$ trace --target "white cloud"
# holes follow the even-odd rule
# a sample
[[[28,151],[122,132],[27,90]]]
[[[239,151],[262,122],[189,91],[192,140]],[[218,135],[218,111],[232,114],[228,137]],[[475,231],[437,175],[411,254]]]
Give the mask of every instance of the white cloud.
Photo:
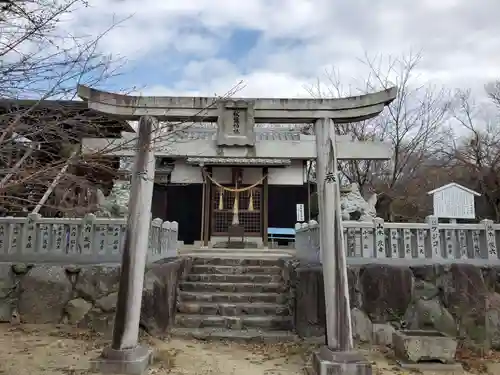
[[[144,89],[143,93],[188,94],[214,95],[224,93],[242,79],[247,86],[238,94],[242,96],[290,96],[307,95],[303,87],[322,75],[326,67],[335,66],[347,81],[367,76],[368,70],[358,61],[366,51],[371,55],[398,55],[411,49],[415,51],[422,50],[423,58],[418,71],[420,81],[430,80],[452,87],[471,87],[479,93],[485,82],[500,77],[500,24],[497,20],[500,9],[499,0],[482,0],[481,5],[465,0],[420,1],[406,0],[394,0],[333,2],[329,0],[259,0],[245,1],[223,0],[142,0],[93,0],[89,8],[81,9],[66,20],[65,27],[76,32],[96,34],[103,31],[114,21],[132,16],[110,32],[101,41],[102,49],[135,62],[134,74],[140,74],[140,62],[155,58],[175,64],[178,53],[188,57],[175,81],[157,83]],[[222,50],[233,30],[245,27],[262,33],[256,45],[236,63],[227,60],[232,51]],[[134,75],[125,77],[131,86],[143,86]]]

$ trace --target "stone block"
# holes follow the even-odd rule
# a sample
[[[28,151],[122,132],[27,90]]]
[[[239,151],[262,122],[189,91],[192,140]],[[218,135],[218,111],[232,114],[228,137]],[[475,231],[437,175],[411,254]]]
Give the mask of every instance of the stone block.
[[[396,329],[392,325],[388,324],[373,324],[373,342],[377,345],[379,345],[391,347],[393,343],[393,335]]]
[[[149,348],[138,346],[136,348],[128,350],[116,350],[108,347],[103,350],[101,357],[91,361],[91,371],[95,373],[98,372],[104,374],[140,375],[144,374],[151,363],[152,359],[152,352]]]
[[[451,313],[437,300],[425,300],[421,299],[412,304],[405,313],[404,320],[407,324],[405,328],[413,330],[423,329],[424,330],[438,330],[452,336],[457,335],[457,325]]]
[[[65,312],[68,318],[68,322],[71,324],[75,324],[80,322],[86,315],[92,307],[92,304],[85,300],[81,298],[77,298],[69,301],[65,308]]]
[[[360,284],[363,304],[362,305],[363,309],[374,323],[385,323],[391,321],[397,321],[401,320],[409,305],[413,298],[413,291],[414,279],[411,270],[407,267],[401,267],[382,265],[368,265],[361,270],[360,275]]]
[[[35,324],[60,323],[66,305],[72,297],[72,285],[66,274],[63,266],[43,266],[39,265],[29,270],[27,274],[22,277],[20,283],[20,294],[18,302],[19,312],[22,318],[23,322]]]
[[[430,361],[438,361],[442,363],[454,363],[457,346],[457,340],[438,331],[402,330],[393,332],[393,346],[396,357],[404,362],[416,363]]]
[[[155,264],[145,273],[144,284],[144,288],[141,307],[141,323],[150,333],[154,332],[158,334],[164,333],[167,329],[173,325],[176,308],[178,286],[184,270],[183,268],[184,261],[177,259],[169,262]]]
[[[334,351],[325,346],[317,352],[313,354],[312,363],[312,373],[315,375],[373,375],[371,362],[367,360],[361,355],[355,351],[350,352]]]
[[[320,267],[301,267],[296,270],[295,281],[295,327],[296,331],[300,337],[311,337],[324,335],[325,327],[324,287],[323,274]]]
[[[354,340],[361,342],[371,342],[373,329],[372,323],[365,313],[357,308],[351,309],[352,327],[352,331]]]
[[[78,327],[88,329],[103,336],[103,337],[108,338],[112,337],[115,313],[107,313],[98,308],[92,308],[78,324]]]
[[[89,266],[87,267],[83,267],[79,273],[75,288],[79,295],[91,301],[95,301],[118,290],[120,275],[120,267],[116,266],[115,267],[99,266]]]
[[[466,335],[469,339],[483,346],[487,338],[486,329],[486,314],[488,302],[488,296],[489,292],[485,282],[480,268],[476,266],[468,264],[453,264],[449,267],[449,271],[445,273],[437,280],[437,285],[442,289],[442,303],[460,324],[461,333]]]
[[[118,298],[118,292],[114,292],[110,294],[101,298],[96,301],[96,307],[100,308],[102,311],[107,312],[112,312],[116,310],[116,306]]]

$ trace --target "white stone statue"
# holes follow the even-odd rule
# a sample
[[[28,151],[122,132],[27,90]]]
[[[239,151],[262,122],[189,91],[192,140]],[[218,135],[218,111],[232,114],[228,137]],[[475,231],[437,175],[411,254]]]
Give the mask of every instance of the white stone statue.
[[[131,184],[129,180],[114,180],[113,187],[108,197],[105,197],[102,191],[98,189],[97,196],[97,202],[99,209],[95,214],[100,217],[126,217],[128,212],[128,206]],[[120,171],[131,171],[133,167],[133,157],[120,157]]]
[[[97,195],[97,199],[99,210],[95,214],[99,217],[126,217],[128,210],[128,204],[130,192],[130,185],[131,185],[129,181],[115,181],[112,189],[108,197],[105,197],[101,190],[98,190]]]
[[[341,188],[341,195],[340,202],[341,200],[342,220],[371,221],[376,217],[376,212],[375,207],[377,200],[377,193],[373,193],[367,201],[363,198],[359,190],[359,187],[357,183],[353,183],[348,187]]]

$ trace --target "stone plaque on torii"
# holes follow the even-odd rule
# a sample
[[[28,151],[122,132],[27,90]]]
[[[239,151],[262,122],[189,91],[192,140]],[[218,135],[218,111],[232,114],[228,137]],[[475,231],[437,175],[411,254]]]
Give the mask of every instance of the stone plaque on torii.
[[[348,123],[366,120],[377,116],[396,96],[396,88],[360,96],[337,99],[229,99],[202,97],[153,97],[121,95],[95,90],[85,86],[78,86],[78,95],[87,102],[91,109],[130,120],[139,120],[139,146],[129,147],[130,140],[86,140],[84,150],[89,153],[110,150],[112,154],[122,156],[137,155],[129,206],[128,231],[142,231],[128,234],[134,240],[126,242],[123,252],[122,272],[112,346],[104,351],[100,364],[103,370],[116,366],[123,371],[130,368],[129,374],[143,368],[147,363],[143,348],[138,347],[139,316],[148,233],[148,227],[131,228],[139,222],[149,220],[149,212],[140,208],[136,201],[151,202],[151,196],[146,199],[138,194],[152,194],[153,177],[144,179],[143,175],[154,176],[154,163],[145,161],[157,156],[168,154],[161,140],[144,148],[147,132],[151,141],[152,124],[162,121],[201,121],[218,123],[217,146],[236,146],[255,147],[254,124],[259,123],[314,123],[316,138],[317,177],[320,215],[320,245],[323,250],[323,264],[327,333],[327,344],[313,357],[313,366],[316,373],[355,374],[371,374],[371,364],[353,350],[353,346],[346,263],[341,217],[339,184],[337,160],[344,159],[386,160],[392,157],[391,147],[385,143],[369,142],[358,142],[348,137],[336,137],[335,123]]]

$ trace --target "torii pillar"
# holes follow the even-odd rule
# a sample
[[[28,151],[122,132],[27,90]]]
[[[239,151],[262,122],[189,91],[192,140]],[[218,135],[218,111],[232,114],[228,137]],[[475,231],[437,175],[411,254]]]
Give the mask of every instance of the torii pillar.
[[[77,94],[87,102],[90,109],[120,117],[129,120],[136,120],[144,116],[151,116],[162,121],[218,121],[218,144],[252,148],[258,158],[266,158],[268,150],[255,148],[254,123],[314,123],[316,136],[317,178],[319,197],[321,243],[324,280],[327,332],[327,344],[313,356],[313,369],[319,375],[372,375],[371,364],[353,350],[352,333],[348,288],[347,270],[341,219],[339,182],[337,172],[337,159],[388,160],[392,155],[389,145],[375,142],[360,142],[344,137],[336,137],[335,124],[358,122],[375,117],[396,98],[397,89],[393,88],[375,93],[340,99],[226,99],[203,97],[138,97],[108,93],[79,85]],[[125,328],[124,320],[117,320],[115,327],[114,354],[122,350],[125,361],[128,347],[122,349],[118,343],[125,343],[120,331],[128,327],[127,343],[135,343],[138,330],[130,327],[140,326],[137,314],[130,314]],[[83,142],[87,152],[105,152],[111,148],[117,151],[113,154],[122,156],[129,155],[132,151],[124,140],[96,140],[90,139]],[[117,316],[126,316],[126,309],[137,311],[140,291],[132,287],[133,298],[120,293],[117,307]],[[141,275],[139,267],[132,264],[121,278],[136,279]],[[155,146],[155,156],[172,156],[160,140]],[[213,157],[218,156],[216,148],[207,148],[202,156]],[[338,154],[337,149],[347,151],[351,156]],[[137,246],[132,252],[141,252]],[[236,127],[234,121],[235,117],[239,119]],[[142,258],[144,254],[134,259]]]

